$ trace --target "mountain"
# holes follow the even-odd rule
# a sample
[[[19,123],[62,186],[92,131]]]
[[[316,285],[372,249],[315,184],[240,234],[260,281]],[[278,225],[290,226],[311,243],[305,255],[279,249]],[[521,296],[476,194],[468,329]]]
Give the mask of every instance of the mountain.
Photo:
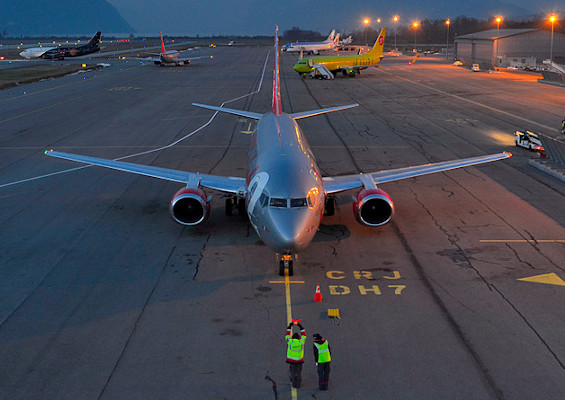
[[[122,17],[115,7],[104,0],[57,0],[53,1],[37,0],[0,0],[0,32],[4,32],[9,36],[83,35],[90,36],[97,31],[101,31],[105,34],[112,33],[131,33],[135,31]]]
[[[109,0],[141,34],[156,34],[162,30],[172,35],[179,34],[198,35],[254,35],[263,34],[272,35],[274,25],[278,24],[281,30],[289,29],[294,26],[327,34],[333,28],[347,31],[359,28],[363,17],[382,18],[384,24],[389,24],[393,15],[398,14],[401,18],[401,23],[408,25],[411,20],[429,18],[454,18],[462,15],[483,19],[499,14],[506,18],[530,16],[541,11],[539,3],[546,0],[539,0],[535,3],[513,0],[476,0],[470,1],[436,0],[406,0],[384,1],[350,0],[343,2],[329,3],[325,0],[238,0],[210,0],[202,1],[170,0],[164,4],[153,0]]]

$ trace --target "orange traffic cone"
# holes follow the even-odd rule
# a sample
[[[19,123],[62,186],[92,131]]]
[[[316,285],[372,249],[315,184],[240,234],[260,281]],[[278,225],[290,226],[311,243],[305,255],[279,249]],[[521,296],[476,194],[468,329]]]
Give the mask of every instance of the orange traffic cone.
[[[322,302],[322,295],[320,289],[320,287],[319,282],[316,287],[316,291],[314,297],[314,301],[317,302]]]

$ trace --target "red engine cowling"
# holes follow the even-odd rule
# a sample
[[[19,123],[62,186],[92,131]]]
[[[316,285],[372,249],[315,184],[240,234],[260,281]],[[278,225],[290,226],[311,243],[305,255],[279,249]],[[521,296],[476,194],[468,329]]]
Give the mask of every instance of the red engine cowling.
[[[193,188],[185,187],[176,192],[170,203],[169,210],[174,220],[183,225],[196,225],[207,219],[210,211],[210,205],[204,192],[197,188]]]
[[[364,189],[359,192],[353,204],[353,211],[355,216],[359,223],[369,226],[381,226],[389,222],[392,218],[394,214],[394,205],[389,195],[385,191],[378,189]]]

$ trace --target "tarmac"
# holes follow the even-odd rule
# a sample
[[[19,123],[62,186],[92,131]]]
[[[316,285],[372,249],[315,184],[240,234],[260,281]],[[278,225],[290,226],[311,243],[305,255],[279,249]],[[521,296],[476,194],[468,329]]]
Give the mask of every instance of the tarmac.
[[[245,177],[249,134],[255,122],[192,107],[194,102],[267,113],[271,108],[272,48],[260,46],[219,47],[208,50],[215,58],[172,69],[115,59],[108,68],[3,90],[0,99],[0,398],[17,399],[552,399],[565,398],[565,281],[565,188],[563,182],[529,165],[534,153],[514,146],[514,130],[526,128],[556,137],[565,104],[562,87],[538,84],[533,76],[475,73],[434,58],[421,57],[415,65],[380,66],[353,78],[338,77],[331,81],[301,79],[292,69],[296,57],[281,55],[282,102],[285,113],[356,103],[360,107],[299,121],[324,176],[374,171],[509,151],[514,157],[499,162],[381,185],[395,201],[394,221],[378,229],[358,225],[352,211],[350,191],[337,196],[336,215],[325,218],[311,246],[299,255],[292,278],[279,277],[274,253],[261,242],[244,216],[225,216],[223,195],[212,191],[210,219],[195,227],[181,227],[168,216],[169,200],[182,185],[46,157],[43,151],[51,149],[203,173]],[[308,335],[302,387],[291,391],[284,339],[289,314],[301,319]],[[320,393],[311,350],[313,333],[320,333],[331,343],[332,357],[329,391]],[[324,301],[313,302],[317,282]]]

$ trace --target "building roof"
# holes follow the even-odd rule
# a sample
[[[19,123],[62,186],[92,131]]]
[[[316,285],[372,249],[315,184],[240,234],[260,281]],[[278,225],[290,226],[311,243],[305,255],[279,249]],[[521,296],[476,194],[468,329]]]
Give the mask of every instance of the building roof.
[[[536,31],[539,31],[539,29],[499,29],[501,30],[494,29],[483,31],[455,37],[458,39],[464,39],[495,40],[501,38],[528,33]]]

